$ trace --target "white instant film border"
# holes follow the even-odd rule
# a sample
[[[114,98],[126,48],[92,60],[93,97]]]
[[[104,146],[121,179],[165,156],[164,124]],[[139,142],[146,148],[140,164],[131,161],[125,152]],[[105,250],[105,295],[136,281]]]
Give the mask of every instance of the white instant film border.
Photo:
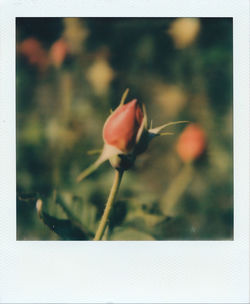
[[[118,0],[3,0],[0,4],[0,157],[0,262],[0,302],[5,303],[248,303],[249,299],[249,83],[249,0],[173,0],[169,1],[163,0],[124,1]],[[47,17],[100,17],[104,16],[133,17],[233,17],[234,45],[234,214],[235,218],[234,233],[234,241],[175,241],[133,242],[90,242],[16,241],[15,164],[16,160],[15,143],[15,17]]]

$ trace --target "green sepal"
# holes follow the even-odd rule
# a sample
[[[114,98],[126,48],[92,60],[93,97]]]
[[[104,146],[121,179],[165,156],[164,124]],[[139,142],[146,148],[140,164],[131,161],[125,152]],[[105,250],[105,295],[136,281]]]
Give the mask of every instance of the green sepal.
[[[110,145],[106,144],[105,144],[102,151],[101,155],[99,157],[95,162],[82,172],[80,174],[77,178],[76,181],[79,182],[81,181],[96,170],[102,163],[114,156],[120,154],[124,153],[123,152],[116,148]]]
[[[151,128],[149,129],[149,133],[154,134],[160,134],[159,132],[164,128],[170,126],[170,125],[174,125],[183,123],[187,123],[190,121],[175,121],[177,122],[173,122],[167,123],[165,124],[155,128]]]

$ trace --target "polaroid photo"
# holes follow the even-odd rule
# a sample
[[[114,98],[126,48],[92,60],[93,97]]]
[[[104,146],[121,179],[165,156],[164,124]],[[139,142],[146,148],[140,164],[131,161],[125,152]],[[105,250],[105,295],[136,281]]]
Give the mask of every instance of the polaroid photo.
[[[4,303],[248,303],[249,296],[249,1],[177,1],[173,3],[166,1],[111,2],[107,1],[25,1],[4,2],[0,13],[1,87],[1,187],[1,245],[2,267],[0,301]]]

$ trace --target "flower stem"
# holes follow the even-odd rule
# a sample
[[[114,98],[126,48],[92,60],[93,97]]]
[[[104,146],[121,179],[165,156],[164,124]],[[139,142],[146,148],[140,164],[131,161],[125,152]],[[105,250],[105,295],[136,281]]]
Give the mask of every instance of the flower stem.
[[[175,216],[175,213],[176,205],[178,201],[183,194],[186,189],[191,181],[194,174],[194,169],[192,164],[191,162],[189,163],[185,163],[179,174],[175,177],[167,190],[163,196],[160,202],[161,209],[163,213],[164,214],[168,216]]]
[[[107,224],[108,218],[114,202],[119,189],[123,173],[123,170],[116,170],[115,173],[115,175],[113,183],[106,205],[105,209],[100,222],[94,238],[95,241],[101,240],[105,229]]]

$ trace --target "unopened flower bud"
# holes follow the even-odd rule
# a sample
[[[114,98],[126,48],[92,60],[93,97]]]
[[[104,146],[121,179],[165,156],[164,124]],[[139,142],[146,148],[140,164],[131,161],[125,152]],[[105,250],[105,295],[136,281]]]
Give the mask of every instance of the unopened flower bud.
[[[195,124],[189,124],[184,130],[180,136],[177,143],[177,152],[182,160],[184,161],[182,162],[189,162],[194,160],[197,158],[202,154],[205,149],[206,142],[205,138],[205,134],[204,132],[199,125]]]
[[[105,123],[103,130],[103,138],[105,143],[116,148],[125,153],[130,152],[134,148],[136,141],[137,134],[141,125],[143,121],[143,113],[141,108],[136,99],[135,99],[130,102],[117,108],[109,117]]]
[[[51,45],[50,53],[50,57],[52,64],[56,67],[60,67],[64,61],[68,52],[69,52],[67,43],[66,43],[64,39],[63,40],[62,38],[53,43],[52,47]]]
[[[26,39],[21,42],[18,48],[18,49],[20,53],[21,54],[26,57],[29,63],[30,64],[35,66],[42,72],[46,71],[46,70],[48,66],[48,58],[46,50],[45,50],[40,42],[35,38],[30,37]]]
[[[115,169],[123,171],[123,170],[127,170],[132,167],[137,156],[145,151],[153,138],[157,136],[168,135],[173,134],[169,132],[161,133],[161,130],[171,125],[175,125],[181,123],[186,123],[186,121],[171,122],[154,128],[148,126],[146,110],[144,105],[140,106],[136,98],[128,103],[124,104],[128,92],[128,88],[123,94],[120,105],[117,108],[108,118],[105,123],[103,129],[103,136],[104,144],[103,149],[98,159],[78,176],[77,181],[80,181],[97,169],[101,164],[107,160],[109,160],[111,164]]]

